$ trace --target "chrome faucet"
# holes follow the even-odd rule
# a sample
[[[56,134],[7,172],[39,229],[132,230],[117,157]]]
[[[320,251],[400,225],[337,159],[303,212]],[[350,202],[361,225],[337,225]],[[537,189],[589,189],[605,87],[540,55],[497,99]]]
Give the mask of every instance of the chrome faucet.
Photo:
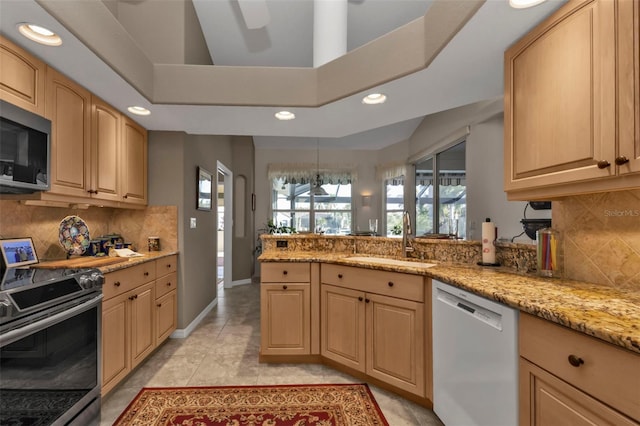
[[[403,230],[402,234],[403,238],[402,247],[403,257],[407,257],[407,254],[414,251],[414,247],[412,246],[411,239],[412,229],[411,224],[411,220],[408,211],[403,211]]]

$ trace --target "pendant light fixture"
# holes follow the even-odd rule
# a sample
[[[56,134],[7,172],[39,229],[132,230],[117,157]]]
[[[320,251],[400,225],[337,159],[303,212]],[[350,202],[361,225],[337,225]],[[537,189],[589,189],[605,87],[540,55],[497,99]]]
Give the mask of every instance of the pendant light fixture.
[[[319,171],[319,138],[316,139],[317,151],[317,172],[315,182],[309,192],[312,196],[320,196],[320,197],[329,195],[322,187]]]

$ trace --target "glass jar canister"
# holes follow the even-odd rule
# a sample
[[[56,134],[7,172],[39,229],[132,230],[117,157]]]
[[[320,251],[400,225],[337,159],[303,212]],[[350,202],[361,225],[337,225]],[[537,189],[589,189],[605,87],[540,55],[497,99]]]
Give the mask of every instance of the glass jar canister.
[[[545,277],[561,277],[562,273],[563,260],[562,243],[559,232],[552,228],[544,228],[537,231],[536,235],[537,243],[537,269],[538,275]]]

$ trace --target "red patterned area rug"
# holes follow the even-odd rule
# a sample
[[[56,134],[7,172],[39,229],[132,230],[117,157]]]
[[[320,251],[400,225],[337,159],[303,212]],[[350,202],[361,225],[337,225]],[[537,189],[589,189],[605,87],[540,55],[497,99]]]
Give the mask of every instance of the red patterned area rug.
[[[367,384],[320,384],[313,385],[241,386],[209,387],[155,388],[143,388],[116,421],[114,425],[210,426],[345,426],[388,425]]]

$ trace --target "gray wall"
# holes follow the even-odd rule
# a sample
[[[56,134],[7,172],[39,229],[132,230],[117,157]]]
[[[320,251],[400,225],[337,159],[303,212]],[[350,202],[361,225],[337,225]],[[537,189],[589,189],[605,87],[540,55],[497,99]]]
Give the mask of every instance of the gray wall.
[[[178,329],[185,328],[216,298],[217,217],[215,211],[201,211],[196,209],[196,196],[197,166],[203,167],[215,175],[219,160],[235,174],[242,173],[249,174],[248,179],[253,180],[252,170],[253,166],[253,144],[251,138],[233,138],[229,136],[212,136],[190,135],[180,132],[165,132],[151,131],[149,135],[149,205],[178,205],[178,240],[179,262],[178,299]],[[251,278],[251,258],[237,261],[237,268],[235,259],[246,258],[246,241],[241,241],[238,245],[234,240],[233,251],[234,266],[232,270],[233,282]],[[194,230],[189,227],[189,220],[193,217],[197,219],[197,226]],[[246,225],[251,226],[253,222],[251,214]],[[251,228],[245,233],[251,235]],[[235,171],[236,166],[240,172]]]

